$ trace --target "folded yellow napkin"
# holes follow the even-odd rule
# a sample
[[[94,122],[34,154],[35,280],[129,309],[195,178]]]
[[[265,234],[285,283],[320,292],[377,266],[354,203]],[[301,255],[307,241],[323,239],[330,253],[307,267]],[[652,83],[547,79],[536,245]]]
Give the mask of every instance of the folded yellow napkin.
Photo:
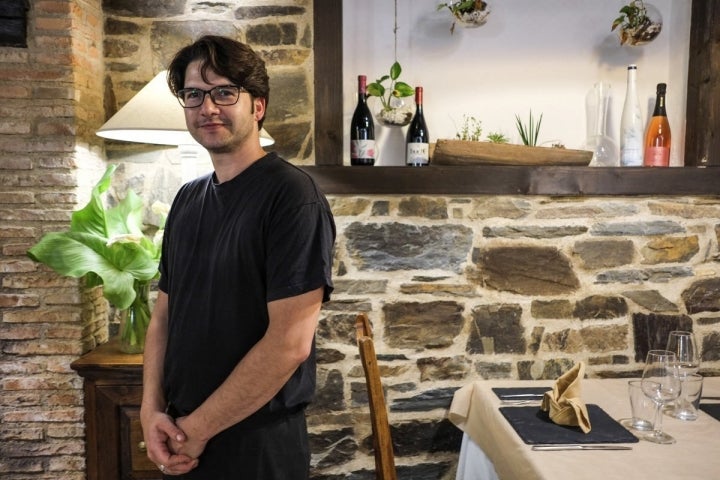
[[[545,392],[540,409],[549,413],[550,419],[555,423],[560,425],[579,426],[584,433],[588,433],[591,429],[588,412],[585,404],[581,398],[581,382],[584,376],[585,365],[584,362],[580,362],[559,378],[553,386],[552,391]]]

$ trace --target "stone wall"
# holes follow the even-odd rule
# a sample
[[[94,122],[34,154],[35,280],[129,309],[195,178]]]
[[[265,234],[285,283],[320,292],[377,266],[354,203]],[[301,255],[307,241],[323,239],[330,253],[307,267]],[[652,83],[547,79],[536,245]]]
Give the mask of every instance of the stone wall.
[[[588,377],[639,377],[647,349],[663,347],[670,329],[694,329],[703,349],[702,374],[720,374],[720,270],[718,244],[720,233],[720,198],[563,198],[502,196],[448,197],[411,196],[331,197],[339,233],[335,265],[336,292],[324,309],[319,333],[320,371],[319,401],[311,416],[317,453],[328,448],[317,460],[318,478],[329,478],[358,466],[358,457],[368,454],[369,443],[362,372],[357,359],[353,327],[354,313],[367,310],[375,328],[377,351],[387,393],[399,464],[406,478],[451,478],[460,436],[445,418],[455,388],[480,378],[555,379],[579,361],[586,361]],[[324,461],[336,463],[347,458],[347,465],[324,468]]]

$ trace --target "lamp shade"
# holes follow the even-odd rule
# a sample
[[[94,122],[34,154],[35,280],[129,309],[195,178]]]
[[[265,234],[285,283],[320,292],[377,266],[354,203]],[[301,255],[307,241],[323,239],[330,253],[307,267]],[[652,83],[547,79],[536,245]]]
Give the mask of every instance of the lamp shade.
[[[114,140],[164,145],[198,145],[187,130],[183,109],[168,87],[166,80],[167,71],[163,71],[158,74],[117,112],[96,132],[99,136]],[[268,146],[273,144],[274,140],[263,128],[260,132],[260,146]]]

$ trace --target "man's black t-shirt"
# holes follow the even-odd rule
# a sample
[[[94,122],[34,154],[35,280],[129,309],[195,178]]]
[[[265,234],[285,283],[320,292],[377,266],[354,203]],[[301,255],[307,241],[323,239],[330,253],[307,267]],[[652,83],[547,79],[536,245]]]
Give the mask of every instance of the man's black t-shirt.
[[[324,287],[326,301],[332,289],[331,272],[335,226],[328,203],[308,174],[273,154],[268,154],[231,180],[220,184],[215,183],[213,173],[183,185],[177,195],[167,220],[162,251],[160,289],[168,294],[169,306],[168,342],[164,365],[164,387],[167,398],[182,415],[192,412],[225,380],[240,360],[265,333],[268,323],[267,303]],[[297,370],[275,398],[253,417],[295,409],[311,401],[315,387],[315,357],[314,352]]]

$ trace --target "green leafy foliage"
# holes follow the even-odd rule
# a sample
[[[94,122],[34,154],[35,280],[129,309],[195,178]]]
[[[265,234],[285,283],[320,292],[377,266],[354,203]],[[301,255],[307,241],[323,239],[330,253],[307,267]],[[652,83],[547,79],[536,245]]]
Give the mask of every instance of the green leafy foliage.
[[[633,0],[622,7],[619,11],[621,15],[614,20],[612,24],[611,31],[613,31],[620,26],[625,29],[636,29],[650,22],[648,17],[646,8],[642,0]]]
[[[509,143],[509,139],[503,134],[499,132],[492,132],[487,135],[487,140],[492,143],[499,143],[504,144]]]
[[[463,13],[467,13],[471,12],[475,10],[484,10],[487,5],[485,1],[479,0],[460,0],[462,1],[449,2],[445,2],[438,5],[437,8],[438,11],[447,8],[454,14]]]
[[[54,232],[44,235],[38,243],[28,250],[27,254],[32,260],[45,264],[61,275],[77,278],[86,277],[89,286],[103,285],[103,293],[109,302],[119,309],[127,309],[136,297],[134,282],[148,282],[157,276],[160,253],[160,234],[153,239],[144,236],[142,223],[143,201],[130,189],[124,199],[115,206],[105,209],[102,197],[108,189],[116,166],[111,164],[93,189],[88,204],[80,210],[73,212],[69,230],[62,232]],[[164,214],[160,227],[164,226]]]
[[[463,122],[462,126],[458,132],[456,132],[456,139],[462,140],[473,141],[479,141],[482,134],[482,122],[473,116],[463,115]]]
[[[530,110],[529,115],[528,123],[525,125],[516,113],[516,126],[524,145],[531,146],[536,146],[542,119],[542,113],[536,122],[533,117],[532,110]]]
[[[395,61],[390,69],[389,75],[384,75],[377,79],[372,83],[367,86],[367,95],[380,98],[384,109],[390,109],[394,107],[391,102],[393,97],[398,98],[412,96],[414,93],[414,88],[408,84],[398,80],[402,72],[401,66],[399,62]],[[390,83],[386,89],[384,83],[390,80]]]

